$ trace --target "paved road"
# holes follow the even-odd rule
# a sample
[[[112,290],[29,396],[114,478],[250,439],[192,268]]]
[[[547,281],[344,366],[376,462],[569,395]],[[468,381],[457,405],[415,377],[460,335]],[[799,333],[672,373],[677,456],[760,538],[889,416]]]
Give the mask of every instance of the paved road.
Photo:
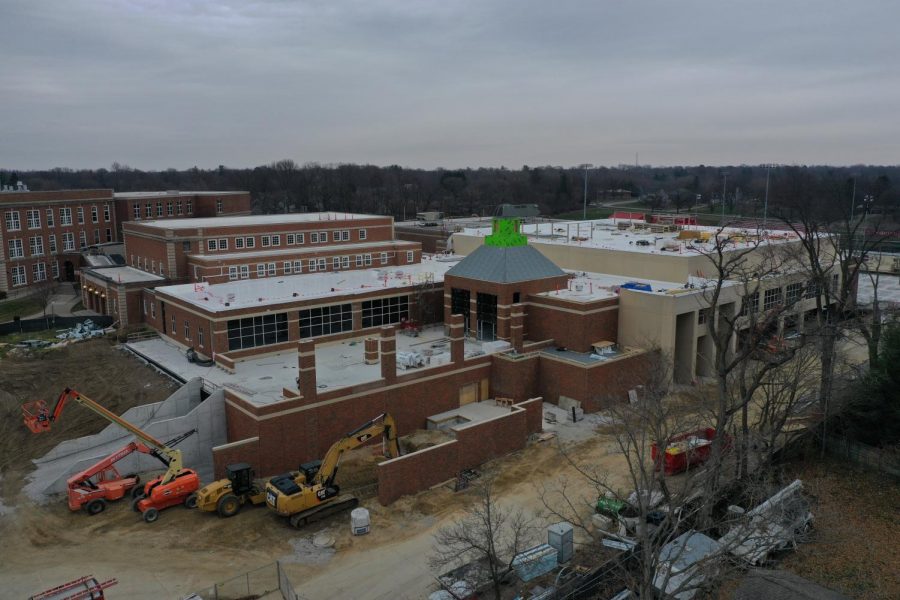
[[[46,314],[60,316],[91,316],[99,314],[96,312],[84,309],[73,312],[73,308],[78,304],[81,299],[80,295],[67,284],[62,284],[57,292],[52,298],[50,303],[47,308]],[[44,311],[39,311],[35,313],[22,318],[24,319],[40,318],[44,316]]]

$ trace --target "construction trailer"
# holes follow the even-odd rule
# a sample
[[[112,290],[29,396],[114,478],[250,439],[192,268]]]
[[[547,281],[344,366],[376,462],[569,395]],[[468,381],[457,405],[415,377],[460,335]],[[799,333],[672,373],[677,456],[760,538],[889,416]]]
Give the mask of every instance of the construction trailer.
[[[104,590],[117,584],[117,580],[113,578],[102,582],[98,581],[94,576],[88,575],[61,585],[50,589],[30,597],[29,600],[101,600],[105,599]]]

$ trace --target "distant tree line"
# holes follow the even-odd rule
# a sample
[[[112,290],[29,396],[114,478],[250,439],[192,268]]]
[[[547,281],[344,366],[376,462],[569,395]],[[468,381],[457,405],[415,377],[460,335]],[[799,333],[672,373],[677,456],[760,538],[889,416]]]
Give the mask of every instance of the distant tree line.
[[[247,190],[252,194],[255,212],[264,213],[326,210],[368,212],[411,218],[419,211],[440,211],[453,216],[493,214],[501,203],[537,204],[543,214],[552,215],[581,209],[584,199],[584,170],[576,167],[540,166],[512,170],[501,168],[421,170],[396,166],[299,164],[286,159],[258,167],[144,171],[114,162],[109,169],[76,170],[64,168],[16,172],[0,169],[0,184],[10,185],[21,179],[32,190],[111,188],[117,191],[158,190]],[[858,204],[865,209],[896,212],[900,204],[900,166],[861,166],[839,167],[817,166],[688,166],[658,167],[626,166],[600,167],[587,170],[588,201],[593,204],[634,202],[648,209],[678,212],[720,209],[723,196],[729,213],[751,216],[762,214],[769,172],[769,207],[785,201],[794,193],[812,194]]]

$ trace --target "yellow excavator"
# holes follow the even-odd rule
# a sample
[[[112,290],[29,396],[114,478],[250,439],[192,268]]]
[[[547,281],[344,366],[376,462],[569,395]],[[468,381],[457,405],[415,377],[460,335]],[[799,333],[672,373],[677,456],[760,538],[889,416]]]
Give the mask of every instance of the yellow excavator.
[[[340,495],[340,488],[334,482],[343,453],[359,446],[383,433],[383,443],[386,457],[395,458],[401,455],[396,426],[391,414],[383,413],[343,437],[331,446],[323,459],[302,464],[299,471],[273,477],[266,486],[266,504],[279,515],[288,517],[292,526],[298,528],[308,523],[338,512],[354,508],[358,505],[358,499],[351,495]]]

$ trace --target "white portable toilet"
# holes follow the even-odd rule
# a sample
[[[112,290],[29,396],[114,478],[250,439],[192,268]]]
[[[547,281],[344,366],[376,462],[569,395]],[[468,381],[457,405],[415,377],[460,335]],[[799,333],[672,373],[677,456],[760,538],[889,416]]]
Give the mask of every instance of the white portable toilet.
[[[370,518],[369,511],[365,508],[356,508],[351,511],[351,531],[353,535],[364,535],[370,532]]]
[[[574,551],[574,530],[572,525],[566,522],[562,522],[548,526],[548,545],[554,548],[557,552],[557,563],[562,564],[566,563],[572,558]]]

